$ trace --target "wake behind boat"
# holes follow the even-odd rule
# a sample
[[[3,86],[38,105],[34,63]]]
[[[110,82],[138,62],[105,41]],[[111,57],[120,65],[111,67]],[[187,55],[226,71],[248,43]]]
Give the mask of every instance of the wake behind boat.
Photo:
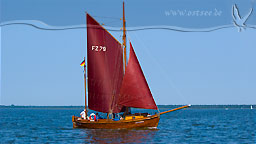
[[[134,50],[130,41],[130,48],[128,64],[126,64],[126,25],[124,9],[124,2],[123,5],[123,45],[117,40],[102,26],[93,18],[88,13],[86,14],[87,28],[87,74],[86,71],[85,59],[82,63],[84,67],[85,95],[85,109],[82,117],[72,116],[73,128],[115,129],[124,128],[136,128],[157,127],[161,115],[170,112],[189,107],[189,105],[184,106],[164,112],[160,113],[152,95]],[[86,97],[86,84],[88,84],[88,108],[98,112],[107,113],[107,119],[99,119],[95,114],[91,114],[89,118],[87,114]],[[159,112],[151,116],[147,113],[138,113],[132,114],[130,108],[152,109]],[[114,117],[121,112],[122,116],[118,118]],[[86,73],[88,76],[88,82],[86,81]]]

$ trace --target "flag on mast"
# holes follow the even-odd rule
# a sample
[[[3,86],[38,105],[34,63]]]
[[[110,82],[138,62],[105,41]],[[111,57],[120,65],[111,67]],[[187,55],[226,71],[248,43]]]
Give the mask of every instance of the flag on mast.
[[[84,66],[85,64],[85,60],[83,60],[80,65],[80,66]]]

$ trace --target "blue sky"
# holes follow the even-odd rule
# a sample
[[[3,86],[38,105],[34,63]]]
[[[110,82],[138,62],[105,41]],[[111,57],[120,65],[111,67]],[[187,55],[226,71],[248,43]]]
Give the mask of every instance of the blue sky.
[[[163,30],[159,29],[138,31],[128,31],[128,36],[131,40],[145,75],[157,104],[256,104],[256,91],[255,42],[256,29],[248,28],[240,33],[236,27],[231,27],[210,32],[180,32],[169,30]],[[30,26],[22,25],[1,26],[1,93],[0,104],[11,105],[9,104],[22,105],[83,105],[84,100],[83,77],[83,71],[79,64],[86,55],[86,29],[65,30],[57,31],[40,30]],[[135,2],[130,0],[127,4],[127,25],[136,26],[136,21],[141,25],[151,26],[166,25],[187,28],[195,28],[200,31],[202,27],[206,29],[216,26],[228,25],[232,26],[232,19],[231,12],[232,2],[223,1],[224,5],[220,6],[220,1],[210,1],[210,5],[199,0],[191,6],[175,1],[169,2],[171,6],[167,6],[158,8],[164,4],[159,3],[159,7],[154,7],[155,1],[148,2],[147,7],[153,7],[152,11],[157,10],[161,10],[160,23],[154,23],[157,19],[158,15],[151,15],[150,10],[145,12],[141,12],[136,9],[144,3],[139,2],[134,11],[130,8]],[[121,17],[121,13],[115,12],[121,10],[121,2],[117,2],[109,1],[107,11],[104,4],[98,6],[99,10],[95,10],[95,2],[90,0],[78,3],[70,3],[67,1],[54,1],[48,9],[45,8],[49,1],[36,3],[28,0],[23,1],[28,4],[20,6],[19,1],[12,0],[8,1],[2,0],[2,6],[4,6],[2,13],[2,22],[7,22],[13,20],[38,20],[50,25],[57,26],[66,26],[84,24],[85,20],[84,9],[93,14],[91,15],[102,16]],[[196,8],[211,10],[215,8],[222,10],[224,14],[218,17],[164,16],[164,10],[190,9],[195,10]],[[251,1],[237,4],[241,10],[241,15],[246,14],[249,10]],[[248,24],[255,25],[256,20],[255,11],[248,21]],[[110,31],[116,38],[121,41],[121,32]],[[139,17],[132,19],[137,13],[143,15],[150,14],[138,20]],[[110,19],[96,18],[102,23]],[[49,28],[37,22],[32,22],[36,25]],[[153,23],[143,23],[142,19],[150,22],[149,17]],[[121,25],[121,21],[116,20],[117,25]],[[8,13],[14,9],[18,10]],[[202,21],[198,24],[198,19]]]
[[[222,25],[227,25],[232,23],[232,18],[230,14],[232,9],[232,5],[236,3],[239,8],[241,16],[245,15],[251,7],[256,8],[255,4],[255,0],[182,0],[161,0],[160,2],[157,0],[126,0],[126,17],[128,21],[127,26],[131,26],[166,25],[176,26],[190,28],[199,28],[212,27]],[[77,0],[75,1],[65,0],[1,0],[1,21],[22,20],[40,20],[50,25],[59,26],[85,24],[85,11],[86,11],[99,20],[110,26],[121,26],[117,19],[105,19],[101,17],[107,17],[118,18],[122,17],[122,0]],[[178,15],[166,16],[166,12],[183,12],[188,14],[183,16]],[[205,13],[206,15],[200,15],[188,16],[190,12],[195,12],[197,11]],[[247,20],[247,24],[256,24],[256,18]],[[252,17],[256,17],[256,13],[252,13]],[[216,12],[221,14],[215,16]],[[210,15],[206,14],[212,11]]]

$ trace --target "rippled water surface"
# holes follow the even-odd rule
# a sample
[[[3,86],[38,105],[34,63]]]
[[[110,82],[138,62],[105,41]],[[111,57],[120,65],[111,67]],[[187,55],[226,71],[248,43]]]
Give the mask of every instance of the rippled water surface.
[[[157,130],[109,130],[87,129],[73,129],[71,118],[74,114],[78,115],[82,109],[66,108],[2,108],[0,111],[0,133],[1,143],[89,143],[167,143],[256,143],[255,132],[256,134],[256,110],[244,109],[188,109],[162,115]],[[167,109],[160,109],[161,112]]]

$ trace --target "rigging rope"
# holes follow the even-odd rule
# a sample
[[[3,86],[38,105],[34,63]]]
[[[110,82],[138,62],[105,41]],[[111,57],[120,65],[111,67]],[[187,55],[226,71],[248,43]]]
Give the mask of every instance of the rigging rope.
[[[167,75],[165,70],[161,64],[162,63],[160,63],[156,60],[154,56],[153,57],[147,48],[148,47],[150,46],[146,46],[146,45],[139,37],[136,33],[134,33],[135,39],[137,39],[139,42],[140,44],[141,42],[143,51],[147,52],[146,53],[158,67],[158,68],[162,70],[159,72],[162,72],[163,76],[164,76],[171,87],[176,90],[177,93],[182,99],[186,104],[186,101],[188,105],[189,104],[189,100],[185,99],[185,98],[177,87],[175,87],[175,86],[172,79]]]
[[[108,17],[96,16],[91,16],[94,17],[103,18],[108,19],[112,19],[121,20],[121,18],[112,17]]]

